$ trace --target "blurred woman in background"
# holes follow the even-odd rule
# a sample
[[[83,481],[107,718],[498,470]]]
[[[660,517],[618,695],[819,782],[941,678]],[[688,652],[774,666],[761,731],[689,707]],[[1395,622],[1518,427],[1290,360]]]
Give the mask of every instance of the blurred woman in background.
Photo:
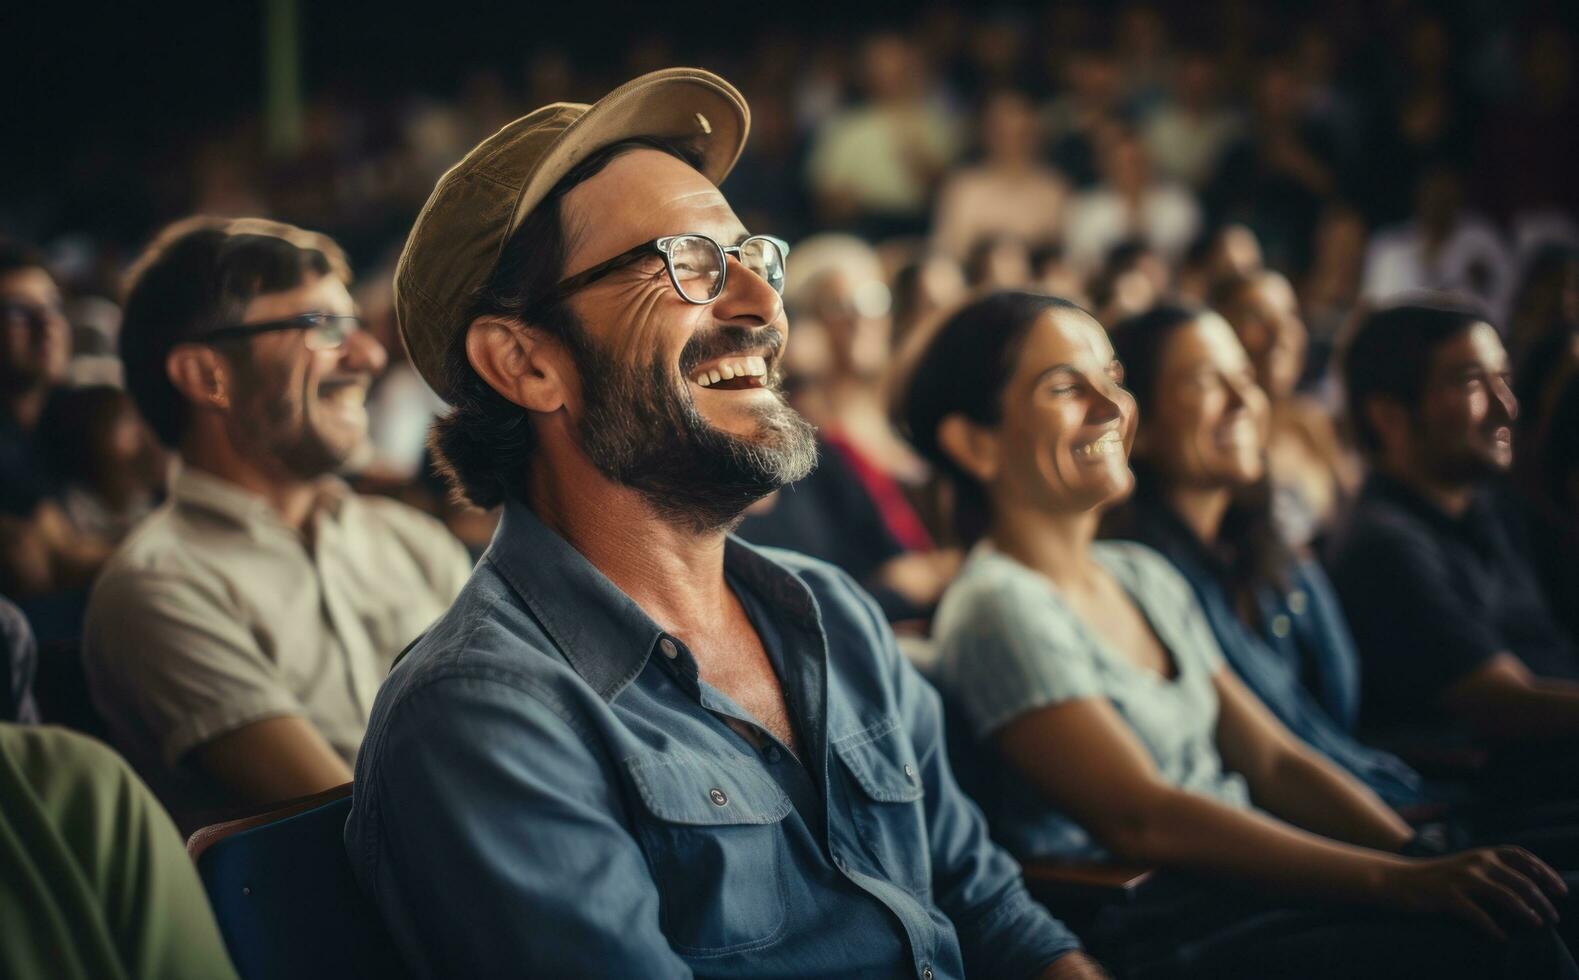
[[[1270,436],[1267,450],[1272,482],[1274,514],[1283,536],[1293,545],[1306,547],[1329,530],[1343,500],[1353,491],[1358,480],[1355,465],[1343,448],[1330,413],[1296,391],[1304,370],[1308,338],[1293,288],[1280,273],[1266,271],[1223,281],[1213,291],[1212,306],[1231,324],[1254,368],[1256,383],[1270,400]]]
[[[1096,320],[1066,301],[1025,293],[997,293],[972,303],[945,322],[909,377],[899,413],[918,450],[954,482],[961,531],[981,539],[941,606],[934,625],[941,656],[936,681],[1002,771],[1001,793],[984,801],[998,837],[1023,857],[1115,858],[1168,869],[1129,905],[1105,911],[1084,939],[1120,976],[1567,976],[1576,968],[1549,924],[1558,918],[1549,900],[1567,891],[1557,875],[1522,848],[1497,848],[1426,860],[1406,857],[1413,831],[1369,790],[1295,739],[1226,667],[1190,589],[1163,557],[1139,544],[1095,541],[1101,515],[1131,493],[1128,458],[1137,412],[1108,339]],[[1225,449],[1248,458],[1262,451],[1254,419],[1242,416],[1218,434]],[[1230,328],[1216,319],[1211,343],[1237,349]],[[1455,925],[1454,915],[1482,927],[1484,936]]]
[[[1425,799],[1420,776],[1396,757],[1362,746],[1350,733],[1358,718],[1360,691],[1357,653],[1334,591],[1317,562],[1286,545],[1272,519],[1272,494],[1264,454],[1273,412],[1244,351],[1218,314],[1164,305],[1114,326],[1113,344],[1142,419],[1131,462],[1137,483],[1133,499],[1106,522],[1110,535],[1141,541],[1169,559],[1190,585],[1230,666],[1284,726],[1396,806],[1421,803]],[[1245,452],[1237,439],[1240,432],[1253,435],[1259,451]]]

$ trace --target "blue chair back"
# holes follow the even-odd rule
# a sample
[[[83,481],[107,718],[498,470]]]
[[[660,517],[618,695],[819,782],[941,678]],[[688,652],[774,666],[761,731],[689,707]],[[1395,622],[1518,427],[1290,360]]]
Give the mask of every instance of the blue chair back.
[[[375,906],[361,893],[345,853],[342,833],[352,802],[348,794],[309,810],[228,834],[206,845],[197,858],[197,865],[230,955],[243,980],[342,980],[409,977]]]

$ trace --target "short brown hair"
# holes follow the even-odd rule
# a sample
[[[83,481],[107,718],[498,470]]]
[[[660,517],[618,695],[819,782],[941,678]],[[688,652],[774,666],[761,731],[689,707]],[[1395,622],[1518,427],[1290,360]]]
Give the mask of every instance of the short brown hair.
[[[332,275],[349,285],[352,274],[342,249],[326,236],[279,222],[253,218],[233,219],[195,216],[175,222],[161,230],[133,264],[127,276],[123,323],[119,340],[127,388],[145,418],[163,443],[177,446],[184,433],[188,416],[186,401],[166,376],[165,361],[172,348],[239,319],[248,304],[259,295],[288,291],[302,284],[309,275]]]

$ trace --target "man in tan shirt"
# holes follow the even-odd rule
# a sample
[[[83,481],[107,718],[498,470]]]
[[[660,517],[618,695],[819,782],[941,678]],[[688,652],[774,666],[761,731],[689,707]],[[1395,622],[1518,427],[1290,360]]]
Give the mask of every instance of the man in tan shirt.
[[[133,270],[121,343],[129,389],[160,438],[179,449],[183,462],[167,503],[134,531],[107,565],[90,600],[83,651],[91,692],[114,738],[187,829],[220,815],[227,809],[306,795],[348,781],[377,687],[396,654],[448,606],[471,570],[464,548],[436,521],[391,500],[356,495],[334,475],[366,436],[365,392],[387,357],[356,319],[343,254],[325,237],[266,221],[182,222],[160,236]]]

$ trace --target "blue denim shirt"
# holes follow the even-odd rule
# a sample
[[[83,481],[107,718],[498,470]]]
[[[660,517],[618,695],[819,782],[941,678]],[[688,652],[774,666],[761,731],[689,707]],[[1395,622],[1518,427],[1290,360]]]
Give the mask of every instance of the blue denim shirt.
[[[1289,587],[1286,591],[1267,586],[1257,589],[1256,601],[1261,630],[1252,629],[1240,618],[1217,570],[1217,564],[1194,535],[1165,505],[1153,499],[1137,501],[1134,537],[1168,557],[1194,589],[1222,651],[1235,672],[1292,733],[1348,771],[1395,807],[1416,804],[1428,800],[1421,776],[1395,755],[1363,745],[1351,732],[1359,709],[1358,656],[1336,595],[1320,567],[1309,560],[1296,560],[1288,570]]]
[[[728,540],[724,568],[774,661],[798,732],[801,758],[765,733],[759,749],[724,722],[727,717],[756,726],[745,711],[701,679],[693,655],[521,504],[511,503],[479,568],[454,605],[400,660],[379,693],[356,767],[354,806],[345,831],[350,861],[419,977],[563,976],[719,977],[816,976],[1027,976],[1079,944],[1070,932],[1028,897],[1014,861],[988,839],[981,814],[959,789],[947,764],[938,696],[902,658],[875,604],[840,571],[811,559]]]

